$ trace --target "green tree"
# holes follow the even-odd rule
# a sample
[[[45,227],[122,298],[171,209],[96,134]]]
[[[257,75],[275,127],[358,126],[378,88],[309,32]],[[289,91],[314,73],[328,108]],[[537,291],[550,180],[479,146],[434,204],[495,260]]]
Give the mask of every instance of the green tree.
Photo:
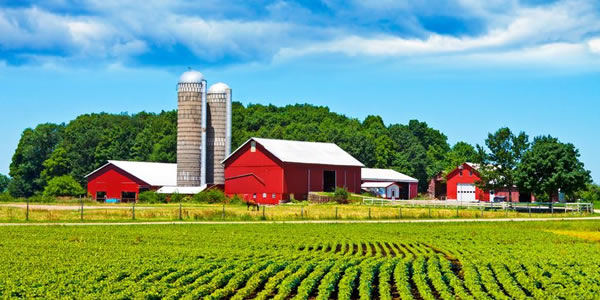
[[[43,189],[44,185],[44,181],[40,178],[42,170],[44,169],[43,162],[47,160],[59,142],[60,142],[64,125],[59,125],[47,123],[38,125],[35,129],[25,128],[11,162],[9,175],[14,179],[9,186],[9,193],[14,197],[28,197]]]
[[[66,150],[61,147],[57,147],[52,153],[49,158],[42,163],[44,168],[41,174],[41,180],[43,180],[45,186],[46,183],[53,178],[56,177],[69,174],[71,169],[69,159]]]
[[[580,190],[584,190],[591,181],[590,171],[586,170],[583,163],[579,160],[580,154],[573,144],[567,143],[562,143],[557,139],[550,136],[542,136],[535,138],[531,148],[523,156],[522,161],[517,170],[516,175],[517,183],[520,189],[524,191],[533,192],[536,196],[550,202],[559,190],[571,196]]]
[[[509,128],[501,128],[493,134],[489,133],[485,143],[489,152],[484,148],[478,145],[478,162],[480,166],[479,170],[481,179],[477,184],[480,188],[487,190],[496,190],[506,188],[509,192],[509,202],[512,202],[512,192],[516,184],[517,169],[525,153],[529,147],[529,137],[523,132],[516,136]]]
[[[578,191],[575,195],[575,197],[582,200],[587,202],[600,203],[600,185],[589,183],[586,187],[585,189]]]
[[[44,196],[76,196],[80,195],[85,194],[85,190],[82,187],[74,178],[69,175],[65,175],[63,176],[55,177],[50,180],[45,188],[43,192]]]
[[[0,193],[1,193],[5,192],[8,187],[8,186],[10,182],[10,178],[8,176],[1,174],[0,175]]]
[[[477,162],[477,152],[475,148],[471,145],[467,143],[463,142],[457,142],[451,149],[447,154],[444,161],[444,170],[446,174],[454,170],[458,166],[466,162]]]

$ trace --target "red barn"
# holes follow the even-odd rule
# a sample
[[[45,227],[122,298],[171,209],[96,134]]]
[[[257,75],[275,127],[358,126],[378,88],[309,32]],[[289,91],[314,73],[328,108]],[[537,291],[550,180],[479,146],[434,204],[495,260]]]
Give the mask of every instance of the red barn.
[[[362,188],[371,191],[377,191],[377,194],[385,194],[386,198],[404,199],[407,200],[416,198],[418,194],[418,180],[409,176],[391,169],[362,168],[361,172],[362,184]],[[383,188],[386,193],[382,193]],[[394,189],[394,185],[398,187]]]
[[[484,201],[488,202],[496,197],[504,197],[507,202],[509,199],[509,193],[507,189],[496,191],[484,191],[475,186],[475,183],[480,180],[480,175],[478,171],[479,166],[477,164],[469,163],[464,163],[446,175],[447,189],[447,196],[449,200],[468,201]],[[530,202],[534,200],[531,194],[527,193],[521,193],[515,189],[512,192],[512,198],[513,202]]]
[[[278,204],[280,200],[287,200],[293,197],[302,200],[307,199],[309,192],[326,191],[332,191],[337,187],[346,187],[351,193],[359,193],[361,184],[361,169],[364,165],[335,144],[255,138],[251,138],[247,141],[223,161],[225,169],[225,193],[229,196],[237,195],[247,200],[252,199],[262,204]]]
[[[177,164],[142,162],[109,160],[108,163],[87,175],[88,183],[88,193],[94,200],[103,201],[107,199],[117,199],[123,202],[136,201],[139,193],[148,190],[156,190],[164,186],[176,186],[176,178]]]

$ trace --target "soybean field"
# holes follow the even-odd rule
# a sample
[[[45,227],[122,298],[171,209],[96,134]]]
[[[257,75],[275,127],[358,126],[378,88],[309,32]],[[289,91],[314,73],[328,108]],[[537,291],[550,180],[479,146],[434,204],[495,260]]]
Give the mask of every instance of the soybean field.
[[[0,298],[133,299],[469,299],[597,299],[600,294],[600,222],[592,221],[564,222],[445,224],[283,224],[92,226],[5,227],[0,228],[0,248],[3,258],[0,262]]]

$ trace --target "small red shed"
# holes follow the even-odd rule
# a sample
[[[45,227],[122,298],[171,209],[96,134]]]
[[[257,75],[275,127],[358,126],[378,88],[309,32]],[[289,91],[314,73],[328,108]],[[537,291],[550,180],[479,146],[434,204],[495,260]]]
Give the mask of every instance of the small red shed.
[[[447,196],[449,200],[468,201],[484,201],[488,202],[496,197],[504,197],[508,202],[509,198],[509,194],[508,189],[504,189],[496,191],[485,191],[478,188],[475,183],[480,180],[479,165],[477,164],[467,162],[461,165],[446,175],[447,189]],[[521,193],[515,188],[512,192],[512,198],[513,202],[529,202],[534,201],[535,198],[529,193]]]
[[[301,200],[307,199],[309,192],[332,191],[337,187],[344,187],[353,193],[360,193],[362,163],[333,143],[323,143],[256,138],[251,138],[241,146],[223,161],[225,169],[225,193],[229,196],[237,195],[247,200],[253,199],[262,204],[278,204],[280,200],[288,200],[292,197]]]
[[[117,199],[123,202],[137,201],[138,193],[149,190],[156,190],[164,186],[176,186],[176,179],[177,165],[169,163],[159,163],[109,160],[108,163],[85,176],[88,181],[88,193],[94,200],[103,201],[107,199]]]

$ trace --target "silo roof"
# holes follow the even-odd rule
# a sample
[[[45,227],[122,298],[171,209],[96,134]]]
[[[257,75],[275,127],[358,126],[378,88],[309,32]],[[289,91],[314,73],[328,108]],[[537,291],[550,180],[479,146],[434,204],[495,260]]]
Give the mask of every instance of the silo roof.
[[[189,71],[184,72],[180,77],[179,83],[201,83],[204,79],[204,78],[203,74],[197,71],[193,70],[189,70]]]
[[[223,94],[227,92],[230,88],[228,85],[222,82],[218,82],[210,86],[208,90],[208,93],[215,94],[219,94],[219,93]]]

